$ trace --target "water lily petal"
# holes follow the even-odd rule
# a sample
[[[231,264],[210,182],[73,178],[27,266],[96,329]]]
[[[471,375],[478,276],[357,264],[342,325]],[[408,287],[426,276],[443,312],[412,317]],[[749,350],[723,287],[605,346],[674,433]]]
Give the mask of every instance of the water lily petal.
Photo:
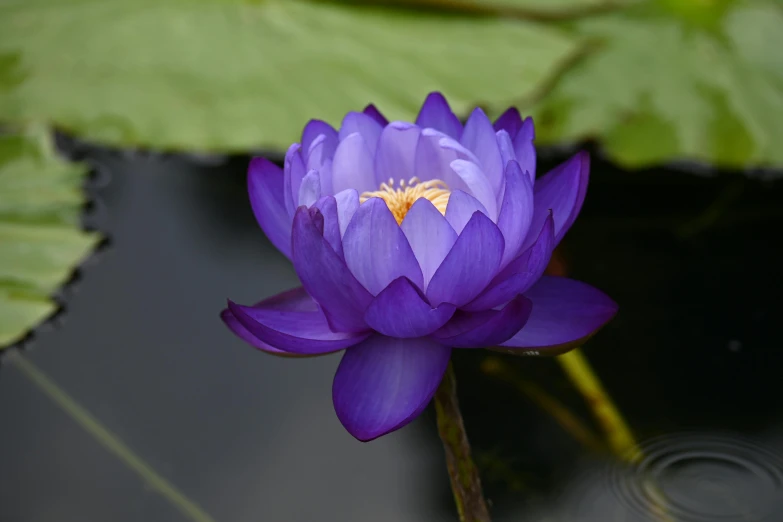
[[[504,196],[497,223],[499,228],[503,234],[505,242],[505,249],[501,263],[501,268],[505,266],[520,253],[520,249],[527,235],[533,219],[534,209],[534,188],[528,175],[522,171],[517,161],[510,161],[506,167]]]
[[[415,123],[422,128],[430,128],[435,129],[455,139],[459,140],[462,133],[462,125],[457,117],[452,111],[445,97],[440,92],[433,92],[428,95],[424,102]]]
[[[334,378],[332,393],[336,414],[347,431],[360,441],[369,441],[406,425],[421,413],[431,400],[446,370],[452,349],[426,339],[398,339],[376,335],[353,347],[344,354]]]
[[[489,217],[489,214],[485,207],[474,197],[462,191],[458,190],[451,193],[446,211],[445,218],[457,234],[460,234],[474,213],[478,211]]]
[[[364,108],[363,113],[371,117],[383,127],[385,127],[389,123],[387,119],[373,104],[369,104]]]
[[[589,176],[589,155],[584,152],[580,152],[536,181],[534,189],[534,201],[535,205],[533,221],[531,225],[531,230],[540,230],[551,208],[553,214],[555,229],[555,241],[557,245],[575,220],[582,206],[586,193]],[[531,243],[535,239],[528,236],[525,243]]]
[[[302,133],[301,149],[305,154],[309,152],[314,141],[320,136],[325,136],[322,139],[323,147],[320,153],[324,159],[331,158],[333,155],[338,143],[338,133],[332,126],[325,122],[320,120],[310,120],[305,126]]]
[[[467,157],[452,149],[441,146],[442,138],[454,141],[438,131],[426,127],[422,132],[417,147],[414,168],[414,176],[423,182],[435,179],[445,182],[451,191],[458,190],[469,191],[468,185],[451,169],[451,162],[458,159],[466,159]]]
[[[357,132],[361,134],[370,151],[371,156],[375,155],[379,140],[383,127],[371,116],[363,113],[353,112],[349,112],[343,120],[339,133],[340,140],[343,140],[350,135]]]
[[[360,192],[377,190],[374,172],[374,159],[367,144],[361,134],[357,132],[348,136],[340,142],[335,152],[332,164],[332,187],[335,192],[340,192],[347,189],[354,189]]]
[[[251,159],[248,171],[247,185],[251,207],[258,223],[266,235],[275,247],[288,258],[291,259],[291,218],[285,207],[284,180],[283,171],[276,165],[261,157]]]
[[[320,169],[325,161],[330,161],[332,158],[338,142],[335,139],[332,143],[327,142],[326,136],[322,134],[316,137],[311,144],[305,155],[305,165],[307,171]]]
[[[506,169],[510,161],[516,161],[516,158],[511,139],[506,130],[501,130],[496,133],[496,137],[498,144],[500,150],[503,168]],[[506,186],[505,175],[504,176],[504,181],[501,185],[499,192],[496,195],[497,202],[500,208],[504,199]]]
[[[481,212],[476,212],[469,221],[455,243],[453,247],[433,276],[426,293],[430,303],[435,307],[446,301],[459,307],[475,298],[495,276],[504,248],[503,236],[495,224]]]
[[[499,344],[509,339],[524,326],[530,316],[533,305],[531,301],[523,296],[518,296],[499,310],[493,309],[471,312],[461,310],[455,313],[451,320],[430,336],[445,346],[450,346],[454,348],[481,348]]]
[[[415,172],[417,177],[424,181],[431,179],[438,179],[446,182],[451,191],[461,190],[477,197],[474,190],[488,198],[491,192],[491,187],[484,174],[478,166],[480,162],[475,155],[456,140],[435,129],[426,128],[422,130],[417,150]],[[458,172],[454,170],[453,165],[454,160],[461,160],[473,164],[475,168],[468,170],[463,169]]]
[[[369,326],[378,332],[388,336],[400,338],[413,338],[425,336],[435,331],[446,323],[456,311],[454,305],[445,303],[436,308],[432,308],[417,288],[406,277],[400,277],[388,285],[372,302],[365,313],[364,319]],[[511,336],[519,329],[510,332]]]
[[[390,178],[396,182],[400,180],[408,180],[414,177],[416,150],[421,132],[420,127],[404,122],[393,122],[383,129],[379,140],[374,164],[375,174],[375,190],[383,183],[388,183]]]
[[[511,137],[506,130],[501,130],[496,133],[496,139],[497,139],[502,161],[503,168],[506,169],[509,162],[512,161],[516,161],[516,155]],[[502,202],[502,197],[498,199]]]
[[[401,276],[407,277],[420,289],[423,285],[422,272],[407,239],[384,201],[379,198],[371,198],[360,206],[349,224],[343,237],[343,245],[346,263],[357,280],[373,295],[377,295],[391,282]]]
[[[527,324],[516,334],[500,346],[514,349],[544,351],[546,355],[555,355],[580,345],[614,317],[618,308],[615,302],[599,290],[582,282],[560,277],[543,276],[537,283],[526,292],[525,296],[533,302],[533,309]]]
[[[457,233],[442,214],[438,211],[430,201],[424,198],[420,198],[414,203],[401,224],[401,228],[406,237],[422,271],[423,279],[423,284],[422,288],[426,290],[430,280],[457,240]]]
[[[489,310],[505,303],[527,290],[541,278],[549,262],[554,248],[554,229],[553,220],[550,214],[535,243],[527,250],[511,262],[488,284],[486,289],[475,299],[462,307],[464,310],[471,311]]]
[[[245,329],[263,342],[286,352],[309,355],[329,353],[347,348],[361,342],[369,336],[371,332],[355,333],[335,332],[331,330],[325,316],[320,309],[305,311],[278,309],[273,306],[242,306],[229,301],[227,306],[233,315]]]
[[[344,235],[348,225],[353,217],[360,204],[360,199],[357,191],[353,189],[347,189],[337,193],[334,197],[337,203],[340,235],[342,237]]]
[[[297,207],[299,186],[307,172],[304,160],[301,154],[300,145],[295,143],[290,146],[285,154],[284,165],[284,201],[286,209],[291,219]]]
[[[228,328],[238,337],[247,343],[251,346],[267,353],[281,357],[310,357],[320,354],[308,355],[303,355],[286,352],[266,343],[251,333],[242,325],[227,307],[220,312],[220,317]],[[307,294],[303,288],[299,287],[282,293],[253,305],[254,306],[263,306],[270,301],[297,302],[307,299],[316,306],[315,302]]]
[[[314,204],[321,196],[321,190],[320,177],[318,171],[312,169],[303,179],[299,189],[298,201],[298,205],[303,205],[308,207]]]
[[[465,160],[459,159],[451,162],[450,166],[454,171],[465,183],[468,187],[471,194],[487,209],[489,218],[496,221],[498,215],[496,193],[493,188],[484,172],[475,163]]]
[[[522,126],[522,119],[517,108],[513,107],[509,107],[500,117],[498,117],[493,126],[496,131],[505,130],[512,139],[516,136]]]
[[[515,155],[523,171],[528,173],[532,181],[535,182],[536,170],[536,151],[533,143],[535,138],[535,132],[532,118],[528,117],[522,123],[520,130],[514,138],[513,143],[514,143]]]
[[[330,194],[334,194],[332,183],[332,165],[333,161],[330,157],[330,159],[326,159],[318,170],[319,174],[321,193],[322,195]]]
[[[493,191],[493,195],[497,195],[500,191],[503,180],[504,171],[495,131],[490,121],[482,109],[476,107],[467,121],[460,141],[463,145],[474,153],[479,160],[482,171],[488,180]],[[482,199],[482,203],[487,204]]]
[[[323,236],[325,227],[324,218],[319,210],[300,207],[294,217],[292,239],[292,256],[295,270],[305,289],[312,298],[319,303],[329,323],[334,330],[346,332],[362,332],[368,329],[363,320],[364,312],[373,298],[356,279],[346,265]]]
[[[326,196],[319,199],[314,205],[318,208],[323,215],[324,223],[323,237],[329,244],[339,257],[344,261],[344,254],[342,244],[342,238],[340,230],[338,201],[334,196]]]
[[[476,155],[470,150],[464,146],[457,140],[439,132],[431,129],[424,129],[428,132],[423,132],[423,134],[431,135],[435,136],[436,135],[440,137],[438,144],[446,150],[450,150],[456,153],[459,159],[463,159],[471,162],[477,165],[481,163]]]

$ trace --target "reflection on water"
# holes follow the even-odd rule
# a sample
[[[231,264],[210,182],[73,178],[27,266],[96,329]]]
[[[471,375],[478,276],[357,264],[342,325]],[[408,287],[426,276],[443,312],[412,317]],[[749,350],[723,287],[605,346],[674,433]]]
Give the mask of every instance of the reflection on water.
[[[701,179],[681,172],[619,173],[597,160],[584,212],[557,253],[561,269],[604,290],[622,305],[616,320],[586,345],[584,353],[642,447],[642,458],[632,465],[616,458],[586,402],[554,360],[504,357],[501,374],[482,351],[461,351],[455,360],[466,423],[496,520],[542,522],[778,522],[783,519],[783,474],[780,454],[783,438],[763,435],[782,425],[778,398],[783,396],[778,328],[783,309],[780,269],[783,186],[727,175]],[[244,158],[189,160],[164,155],[112,154],[86,150],[85,155],[101,168],[92,185],[99,197],[89,222],[112,234],[112,245],[67,294],[70,306],[57,325],[42,329],[24,355],[159,474],[219,522],[254,520],[284,521],[431,522],[456,519],[432,412],[406,429],[366,445],[353,441],[331,411],[329,388],[337,357],[290,361],[257,354],[230,335],[216,317],[228,296],[249,302],[295,285],[294,271],[258,231],[245,199]],[[5,364],[0,375],[0,521],[52,520],[173,521],[190,520],[103,448],[16,369]]]

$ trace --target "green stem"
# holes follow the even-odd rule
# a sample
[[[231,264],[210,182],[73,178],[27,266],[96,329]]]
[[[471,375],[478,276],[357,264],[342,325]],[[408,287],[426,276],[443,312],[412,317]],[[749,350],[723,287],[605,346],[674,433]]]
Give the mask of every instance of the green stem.
[[[89,412],[45,374],[33,363],[19,353],[9,355],[8,360],[15,367],[66,414],[108,451],[113,454],[130,470],[136,473],[148,486],[151,490],[155,491],[167,500],[188,519],[194,522],[216,522],[212,517],[130,449],[118,436],[107,429]]]
[[[435,395],[435,404],[439,434],[444,447],[451,485],[457,508],[460,522],[490,522],[489,512],[483,495],[478,471],[472,459],[470,446],[465,429],[457,398],[455,373],[450,363],[447,371]]]

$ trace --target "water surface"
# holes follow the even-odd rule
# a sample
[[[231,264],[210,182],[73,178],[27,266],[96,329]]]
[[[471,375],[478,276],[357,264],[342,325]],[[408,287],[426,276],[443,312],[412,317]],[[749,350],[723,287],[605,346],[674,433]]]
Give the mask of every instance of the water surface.
[[[227,297],[248,303],[297,285],[293,269],[257,229],[244,192],[245,157],[211,162],[182,157],[88,150],[85,157],[99,169],[90,189],[97,200],[87,220],[112,239],[65,292],[67,311],[35,334],[20,353],[198,510],[188,512],[105,447],[8,358],[0,370],[0,520],[14,522],[59,520],[166,521],[209,520],[222,521],[454,521],[444,461],[430,411],[407,428],[369,444],[358,443],[342,429],[332,410],[329,387],[339,356],[283,360],[254,351],[232,336],[217,318]],[[488,374],[485,352],[460,353],[456,361],[463,410],[496,520],[542,521],[672,520],[718,522],[783,520],[781,400],[783,356],[777,331],[783,312],[780,261],[783,250],[783,186],[728,173],[706,177],[670,170],[624,173],[596,160],[584,212],[558,251],[559,269],[603,289],[621,304],[616,320],[586,344],[584,352],[644,450],[645,459],[634,465],[585,447],[518,389],[516,382],[533,383],[560,402],[603,440],[586,404],[553,359],[501,357],[508,379]]]

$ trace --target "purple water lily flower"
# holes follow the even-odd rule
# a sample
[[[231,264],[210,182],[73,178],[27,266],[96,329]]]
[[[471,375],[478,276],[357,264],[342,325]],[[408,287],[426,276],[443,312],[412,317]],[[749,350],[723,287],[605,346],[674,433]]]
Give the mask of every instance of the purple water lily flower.
[[[268,238],[292,263],[303,285],[248,307],[229,302],[221,317],[236,335],[260,350],[283,356],[312,356],[345,350],[333,381],[333,402],[339,420],[354,437],[366,442],[406,425],[424,410],[443,377],[453,348],[494,348],[552,356],[579,345],[613,317],[618,306],[605,294],[583,283],[565,278],[542,276],[553,250],[576,219],[586,194],[589,156],[581,152],[537,180],[533,120],[521,118],[516,109],[509,109],[493,125],[481,109],[475,109],[463,127],[441,94],[431,93],[423,105],[415,123],[389,122],[372,106],[345,116],[339,131],[319,120],[308,122],[300,142],[288,148],[283,169],[263,158],[254,158],[249,166],[248,187],[253,212]]]

